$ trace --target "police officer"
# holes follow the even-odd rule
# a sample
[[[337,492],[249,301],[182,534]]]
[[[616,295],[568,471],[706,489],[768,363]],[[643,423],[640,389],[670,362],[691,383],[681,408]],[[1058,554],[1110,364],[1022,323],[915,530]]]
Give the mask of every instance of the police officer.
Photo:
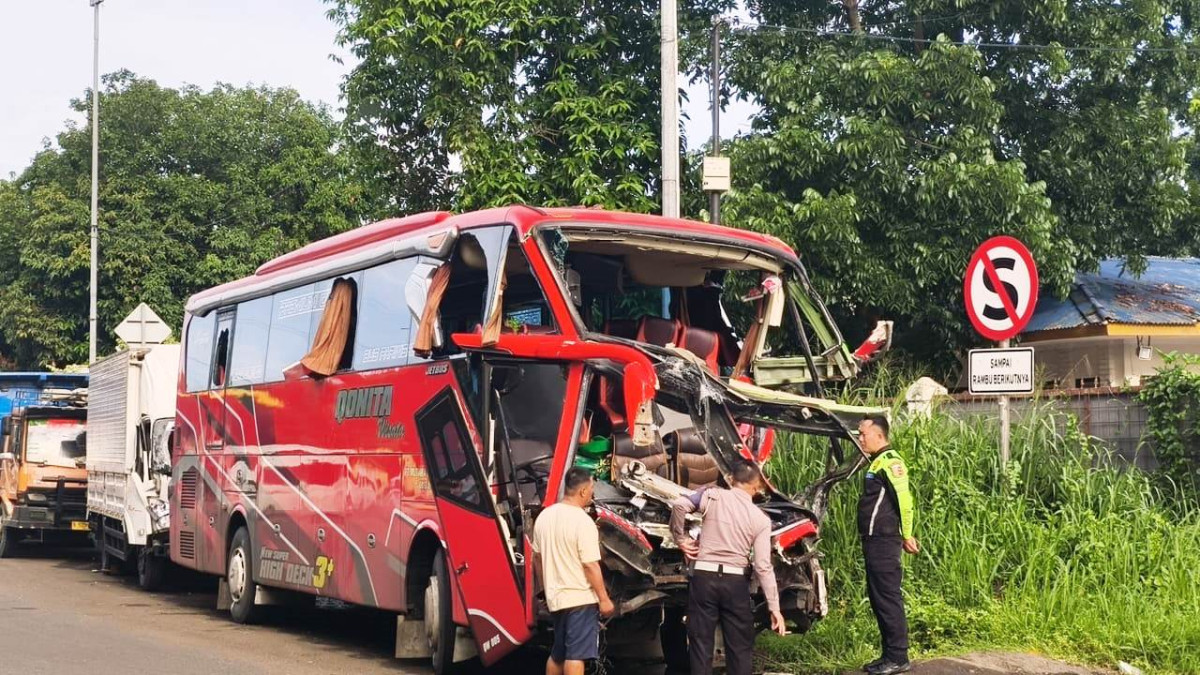
[[[907,623],[901,588],[901,550],[911,554],[919,553],[919,545],[913,534],[913,502],[909,488],[909,476],[904,461],[888,444],[889,423],[883,415],[872,415],[863,419],[859,426],[859,442],[871,459],[865,476],[864,489],[858,505],[857,523],[863,547],[869,599],[880,630],[882,650],[882,657],[862,666],[869,675],[891,675],[909,671]]]
[[[694,675],[711,674],[716,626],[721,625],[726,651],[726,672],[730,675],[751,675],[754,637],[753,622],[753,602],[750,591],[751,565],[766,599],[771,619],[771,629],[781,635],[787,635],[771,559],[771,521],[752,499],[765,488],[759,468],[744,460],[737,460],[730,469],[732,489],[711,488],[673,502],[670,523],[672,535],[687,558],[693,561],[687,615],[690,671]],[[686,534],[685,516],[698,510],[703,516],[698,542]]]

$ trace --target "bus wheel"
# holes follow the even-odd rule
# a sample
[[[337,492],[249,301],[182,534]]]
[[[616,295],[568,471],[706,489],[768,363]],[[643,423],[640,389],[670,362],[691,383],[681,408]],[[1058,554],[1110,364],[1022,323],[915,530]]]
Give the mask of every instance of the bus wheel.
[[[139,586],[143,591],[152,592],[161,590],[166,572],[166,560],[161,556],[153,555],[151,547],[143,546],[138,548],[136,561],[137,567],[137,577]]]
[[[424,619],[426,632],[432,656],[433,669],[436,675],[445,675],[454,672],[453,654],[456,635],[456,628],[453,621],[450,579],[444,552],[438,551],[435,555],[429,580],[424,593]]]
[[[17,533],[11,528],[0,524],[0,558],[7,558],[11,556],[19,541]]]
[[[260,615],[255,602],[257,588],[253,578],[253,569],[252,550],[249,533],[245,527],[239,527],[232,539],[227,564],[227,581],[231,600],[230,613],[233,620],[238,623],[254,623]]]

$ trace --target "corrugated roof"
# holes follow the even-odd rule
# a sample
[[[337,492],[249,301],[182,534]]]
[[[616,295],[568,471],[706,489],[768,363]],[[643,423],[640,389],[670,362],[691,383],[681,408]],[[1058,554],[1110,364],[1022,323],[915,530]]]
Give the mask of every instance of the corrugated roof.
[[[1200,258],[1149,257],[1146,272],[1136,278],[1126,270],[1121,259],[1111,259],[1101,262],[1099,273],[1077,273],[1069,297],[1062,300],[1048,296],[1042,296],[1024,333],[1106,324],[1157,325],[1192,325],[1200,321]]]

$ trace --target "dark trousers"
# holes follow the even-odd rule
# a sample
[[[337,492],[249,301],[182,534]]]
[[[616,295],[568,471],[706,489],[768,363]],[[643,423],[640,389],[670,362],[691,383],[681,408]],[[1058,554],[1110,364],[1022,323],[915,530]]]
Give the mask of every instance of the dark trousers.
[[[876,618],[881,636],[882,656],[895,663],[902,664],[908,662],[908,628],[901,589],[902,573],[901,561],[902,549],[902,538],[893,536],[862,537],[868,594],[873,612]]]
[[[688,647],[691,675],[706,675],[711,673],[716,626],[720,625],[724,639],[726,671],[729,675],[751,675],[754,643],[753,610],[749,580],[746,576],[694,571],[690,584],[687,621]]]

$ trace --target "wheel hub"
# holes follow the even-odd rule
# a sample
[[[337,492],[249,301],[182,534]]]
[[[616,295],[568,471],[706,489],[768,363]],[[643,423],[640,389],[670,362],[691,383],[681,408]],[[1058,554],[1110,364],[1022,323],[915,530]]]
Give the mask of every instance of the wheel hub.
[[[246,557],[243,549],[239,548],[234,551],[230,559],[228,577],[229,588],[231,597],[234,602],[239,602],[245,593],[248,574],[247,573]]]
[[[430,648],[436,652],[438,645],[440,633],[440,621],[439,586],[437,576],[433,575],[430,579],[425,591],[424,602],[424,619],[426,635]]]

